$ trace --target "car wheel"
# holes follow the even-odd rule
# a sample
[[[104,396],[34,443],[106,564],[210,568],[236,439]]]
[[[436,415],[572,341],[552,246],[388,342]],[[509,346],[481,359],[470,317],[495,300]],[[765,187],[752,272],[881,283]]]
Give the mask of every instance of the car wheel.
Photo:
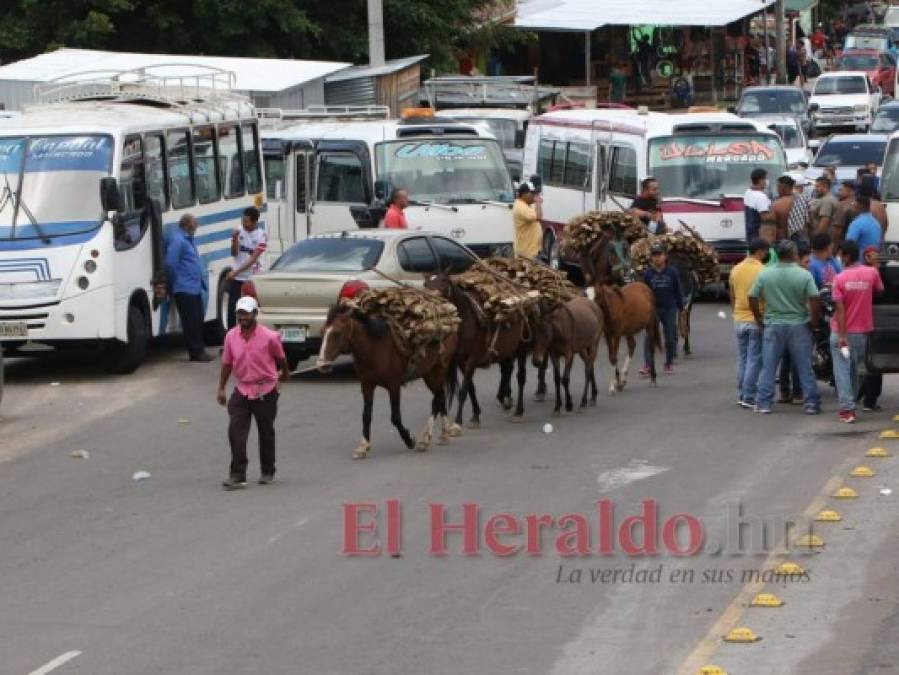
[[[116,374],[126,374],[134,372],[145,358],[150,334],[149,324],[145,311],[136,303],[132,302],[129,307],[127,318],[127,342],[116,341],[109,350],[109,360],[106,368],[108,372]]]

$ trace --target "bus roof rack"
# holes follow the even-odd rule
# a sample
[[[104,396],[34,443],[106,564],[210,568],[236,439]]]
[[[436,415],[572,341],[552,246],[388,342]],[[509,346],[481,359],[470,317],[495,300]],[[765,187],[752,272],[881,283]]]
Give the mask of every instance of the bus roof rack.
[[[324,105],[313,105],[303,109],[289,110],[278,108],[256,108],[257,116],[262,124],[268,126],[285,126],[301,122],[342,121],[357,121],[386,120],[390,118],[390,107],[383,105],[346,106]]]
[[[491,107],[520,108],[530,108],[535,114],[539,105],[545,101],[554,102],[560,92],[557,88],[539,87],[536,76],[461,76],[455,75],[434,77],[424,81],[422,101],[427,100],[432,108],[436,110],[443,108]]]
[[[246,99],[233,92],[237,76],[231,71],[190,63],[161,63],[130,70],[95,70],[70,73],[36,85],[34,89],[36,102],[44,104],[86,100],[143,101],[174,107],[180,107],[223,100]],[[175,69],[174,73],[158,72]]]

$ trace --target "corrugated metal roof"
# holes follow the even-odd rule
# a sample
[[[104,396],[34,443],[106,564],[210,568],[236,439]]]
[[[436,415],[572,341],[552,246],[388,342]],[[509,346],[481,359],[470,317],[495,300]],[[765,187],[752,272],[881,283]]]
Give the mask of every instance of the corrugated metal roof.
[[[354,66],[338,73],[327,77],[326,82],[329,83],[358,78],[373,77],[379,76],[399,71],[422,61],[427,58],[429,54],[413,56],[388,61],[382,66],[376,66],[362,65]]]
[[[606,25],[642,25],[649,24],[667,26],[719,26],[728,24],[750,14],[756,13],[773,4],[774,0],[648,0],[630,0],[623,2],[608,0],[523,0],[519,4],[515,21],[516,27],[540,30],[579,31],[591,31]]]
[[[9,64],[0,67],[0,81],[9,80],[33,82],[45,82],[64,75],[87,70],[127,70],[162,64],[193,64],[233,71],[236,76],[236,89],[240,91],[269,92],[279,92],[348,68],[351,64],[335,62],[280,59],[128,53],[64,48]]]

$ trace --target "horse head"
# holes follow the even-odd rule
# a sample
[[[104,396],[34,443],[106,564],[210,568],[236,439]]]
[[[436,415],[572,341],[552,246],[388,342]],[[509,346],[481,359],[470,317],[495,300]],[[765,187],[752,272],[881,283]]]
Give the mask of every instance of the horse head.
[[[588,254],[582,256],[588,263],[585,273],[585,281],[586,285],[607,284],[624,285],[633,279],[629,245],[626,239],[620,237],[616,234],[606,233],[594,243]]]
[[[362,314],[359,310],[343,303],[332,305],[329,310],[325,324],[321,330],[322,342],[316,365],[319,371],[323,373],[329,372],[332,364],[340,355],[349,353],[351,340],[355,321],[353,313]]]
[[[434,274],[425,276],[424,285],[425,289],[435,292],[445,299],[452,300],[453,283],[449,275],[445,272],[439,272]]]

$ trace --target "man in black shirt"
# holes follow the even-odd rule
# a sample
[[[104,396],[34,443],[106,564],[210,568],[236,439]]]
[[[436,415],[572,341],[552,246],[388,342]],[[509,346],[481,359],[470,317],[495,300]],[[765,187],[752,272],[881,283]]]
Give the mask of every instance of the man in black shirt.
[[[655,177],[646,177],[641,184],[641,194],[633,200],[628,212],[641,220],[653,234],[664,234],[667,230],[660,207],[660,189]]]

